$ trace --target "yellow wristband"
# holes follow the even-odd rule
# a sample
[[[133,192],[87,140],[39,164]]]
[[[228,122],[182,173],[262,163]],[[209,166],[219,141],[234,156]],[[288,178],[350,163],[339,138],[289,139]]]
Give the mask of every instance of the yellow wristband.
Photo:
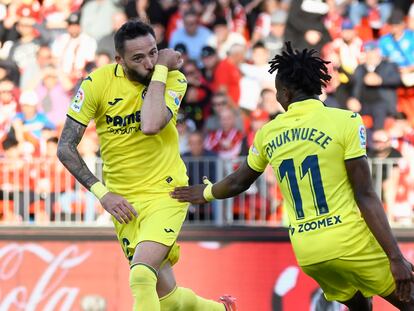
[[[96,182],[90,189],[90,190],[95,196],[97,198],[100,200],[103,196],[107,194],[110,191],[101,183],[103,182]]]
[[[215,199],[214,194],[213,196],[212,190],[213,184],[207,178],[203,180],[203,183],[207,185],[204,189],[203,194],[204,199],[209,202]]]
[[[155,67],[151,80],[152,81],[158,81],[164,83],[165,85],[167,80],[168,74],[168,69],[166,66],[157,64]]]

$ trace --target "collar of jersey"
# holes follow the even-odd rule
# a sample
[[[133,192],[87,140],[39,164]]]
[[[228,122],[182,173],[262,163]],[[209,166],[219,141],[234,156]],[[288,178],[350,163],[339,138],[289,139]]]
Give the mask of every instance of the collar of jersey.
[[[306,99],[306,100],[295,102],[289,105],[288,107],[288,111],[289,111],[310,110],[317,107],[322,107],[325,105],[320,100],[314,99]]]
[[[122,66],[120,64],[116,64],[114,71],[115,76],[118,77],[125,77],[125,76]]]

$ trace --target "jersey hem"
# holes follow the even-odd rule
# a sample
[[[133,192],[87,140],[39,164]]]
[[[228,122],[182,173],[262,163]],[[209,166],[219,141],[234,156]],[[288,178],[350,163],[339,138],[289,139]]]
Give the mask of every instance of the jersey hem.
[[[366,153],[365,155],[354,157],[345,159],[345,161],[355,160],[358,159],[363,158],[367,158],[367,157]]]
[[[261,173],[265,172],[263,171],[265,170],[261,171],[260,171],[256,169],[252,168],[248,161],[246,161],[248,167],[256,172]]]
[[[88,126],[86,125],[78,120],[77,120],[68,114],[66,116],[72,120],[80,124],[81,125],[85,126],[86,127]]]

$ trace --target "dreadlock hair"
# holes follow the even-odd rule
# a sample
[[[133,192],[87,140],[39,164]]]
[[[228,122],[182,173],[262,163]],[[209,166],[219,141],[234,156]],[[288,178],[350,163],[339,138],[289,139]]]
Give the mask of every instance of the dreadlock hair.
[[[281,55],[277,55],[269,62],[270,66],[269,72],[271,74],[277,70],[277,76],[286,87],[303,91],[306,95],[321,95],[323,86],[325,88],[331,77],[328,73],[328,69],[325,64],[331,63],[322,59],[313,55],[318,52],[313,49],[309,50],[305,48],[303,51],[293,50],[290,40],[289,42],[285,42],[286,51],[283,51]]]

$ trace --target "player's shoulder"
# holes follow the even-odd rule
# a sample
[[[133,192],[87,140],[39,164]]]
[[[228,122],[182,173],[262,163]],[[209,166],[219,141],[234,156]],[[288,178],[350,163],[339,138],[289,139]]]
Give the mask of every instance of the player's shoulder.
[[[183,85],[187,85],[187,80],[184,74],[178,70],[172,70],[174,71],[169,71],[167,81],[168,84]]]
[[[336,108],[326,107],[326,110],[328,114],[328,120],[330,120],[331,126],[337,130],[341,129],[346,131],[347,129],[350,130],[354,128],[359,126],[363,126],[363,122],[362,118],[359,113],[348,110]]]
[[[337,121],[345,121],[355,119],[359,119],[360,117],[361,116],[357,113],[349,110],[338,108],[329,107],[325,107],[324,109],[329,116],[332,117],[334,122]]]
[[[117,76],[118,66],[120,65],[113,63],[115,64],[108,64],[98,68],[91,72],[84,80],[85,81],[89,80],[93,83],[111,82],[110,81],[111,79],[116,77]]]

